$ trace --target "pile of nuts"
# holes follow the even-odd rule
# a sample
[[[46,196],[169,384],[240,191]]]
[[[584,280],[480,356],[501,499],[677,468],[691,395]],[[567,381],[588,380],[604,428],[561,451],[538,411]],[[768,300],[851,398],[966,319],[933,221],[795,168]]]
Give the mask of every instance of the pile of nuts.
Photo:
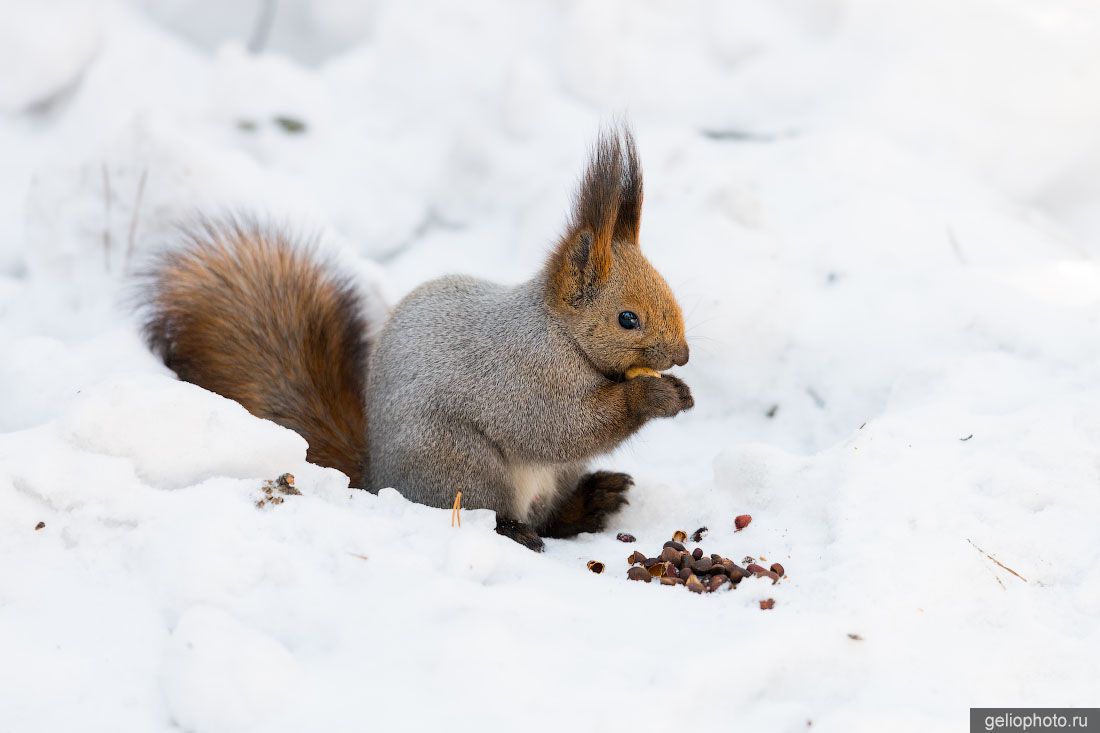
[[[786,574],[781,564],[775,562],[768,570],[757,564],[749,557],[745,558],[743,567],[718,554],[706,554],[700,546],[688,552],[683,543],[687,536],[686,532],[676,531],[672,540],[665,542],[658,556],[651,558],[636,550],[626,559],[630,565],[627,575],[628,579],[646,582],[656,580],[663,585],[685,585],[691,592],[702,593],[734,588],[746,577],[769,577],[775,584]],[[707,531],[704,526],[691,535],[694,542],[698,542]]]

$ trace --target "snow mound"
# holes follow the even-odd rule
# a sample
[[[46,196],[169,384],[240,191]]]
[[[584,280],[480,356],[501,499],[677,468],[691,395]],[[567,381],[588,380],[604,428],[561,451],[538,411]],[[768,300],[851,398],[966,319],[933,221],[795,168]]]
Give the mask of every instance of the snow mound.
[[[237,403],[187,383],[153,377],[133,377],[100,383],[83,391],[57,426],[63,438],[79,450],[128,459],[141,480],[154,487],[170,489],[193,485],[211,477],[254,478],[278,476],[285,466],[304,463],[307,443],[296,433],[266,420],[257,420]]]

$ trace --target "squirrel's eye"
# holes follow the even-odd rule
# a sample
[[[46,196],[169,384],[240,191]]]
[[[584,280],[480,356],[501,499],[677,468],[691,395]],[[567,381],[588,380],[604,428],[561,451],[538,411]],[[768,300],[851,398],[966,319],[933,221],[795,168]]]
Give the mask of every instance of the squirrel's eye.
[[[620,326],[625,329],[637,329],[640,325],[640,321],[637,315],[631,311],[624,311],[619,314],[618,319]]]

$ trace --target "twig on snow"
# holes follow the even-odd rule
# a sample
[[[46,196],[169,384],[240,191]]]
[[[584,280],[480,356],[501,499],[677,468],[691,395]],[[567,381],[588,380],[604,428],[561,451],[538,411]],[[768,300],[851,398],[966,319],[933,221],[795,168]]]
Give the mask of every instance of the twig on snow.
[[[461,510],[462,492],[458,491],[455,498],[452,509],[451,522],[451,526],[455,527],[457,521],[457,527],[461,528]]]
[[[966,259],[962,252],[960,245],[951,226],[949,224],[946,228],[947,235],[952,248],[957,259],[960,264],[968,264]]]
[[[276,10],[276,0],[260,0],[258,13],[253,27],[252,34],[247,47],[250,53],[257,54],[263,50],[267,43]]]
[[[125,264],[129,266],[134,251],[135,243],[135,238],[143,197],[144,190],[147,177],[148,169],[147,167],[142,170],[137,187],[131,220],[128,232],[127,250]]]
[[[967,541],[978,551],[996,564],[1022,581],[1026,583],[1029,582],[1023,576],[1011,568],[1005,565],[993,556],[985,551],[968,538]]]
[[[105,261],[105,271],[110,272],[110,264],[112,243],[111,236],[111,192],[108,168],[106,162],[102,162],[101,168],[103,183],[105,211],[105,220],[103,234],[103,241]]]

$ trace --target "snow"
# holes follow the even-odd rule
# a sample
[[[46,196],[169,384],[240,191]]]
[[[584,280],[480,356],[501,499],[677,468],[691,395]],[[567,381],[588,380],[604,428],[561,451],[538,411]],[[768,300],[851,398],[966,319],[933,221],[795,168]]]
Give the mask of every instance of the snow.
[[[265,53],[248,53],[255,17],[212,0],[11,2],[0,27],[0,340],[0,731],[602,730],[959,731],[971,706],[1094,704],[1100,644],[1100,338],[1100,100],[1100,10],[1083,0],[875,0],[816,0],[572,3],[278,2]],[[550,541],[539,556],[493,534],[491,513],[467,509],[454,530],[448,512],[349,489],[342,474],[305,463],[304,440],[174,376],[143,347],[130,307],[132,277],[151,252],[171,244],[172,223],[196,209],[257,211],[318,238],[369,294],[374,317],[420,281],[454,271],[515,283],[535,270],[559,231],[586,149],[600,124],[628,116],[636,129],[648,183],[642,246],[677,291],[688,317],[693,358],[679,373],[695,390],[694,411],[653,425],[597,465],[634,474],[630,505],[604,534]],[[626,555],[706,524],[706,551],[782,562],[787,580],[748,579],[736,591],[705,596],[625,580]],[[303,494],[258,509],[262,481],[290,471]],[[754,522],[735,534],[732,517],[747,512]],[[608,563],[603,576],[585,570],[589,558]]]

